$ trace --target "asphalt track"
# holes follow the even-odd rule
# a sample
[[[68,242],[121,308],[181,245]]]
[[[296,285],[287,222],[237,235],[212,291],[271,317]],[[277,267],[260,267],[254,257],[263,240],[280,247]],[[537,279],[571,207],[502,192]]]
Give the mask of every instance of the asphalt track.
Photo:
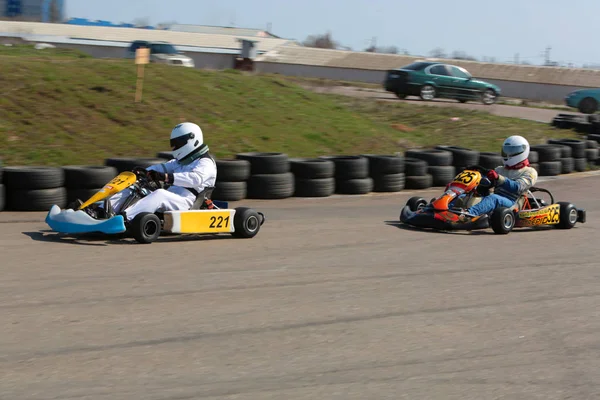
[[[451,107],[482,111],[498,116],[525,119],[545,123],[550,123],[557,114],[564,113],[584,116],[575,110],[567,111],[558,109],[529,107],[500,104],[496,104],[489,106],[475,102],[461,103],[454,100],[444,99],[436,99],[432,101],[424,101],[417,97],[411,96],[403,100],[399,99],[393,94],[380,89],[369,89],[347,86],[343,86],[323,87],[306,85],[307,88],[320,93],[326,93],[373,99],[383,101],[401,102],[410,104],[431,106],[434,107]]]
[[[148,246],[96,237],[83,239],[61,238],[47,231],[43,213],[0,213],[1,288],[0,293],[0,399],[22,399],[363,399],[588,399],[600,397],[600,262],[597,255],[600,176],[580,174],[538,184],[553,190],[558,200],[568,200],[588,210],[588,222],[571,230],[521,230],[502,237],[488,232],[438,233],[407,230],[396,223],[400,208],[413,193],[242,202],[266,213],[268,219],[258,237],[248,240],[168,236]],[[440,193],[436,190],[417,192],[427,197]]]

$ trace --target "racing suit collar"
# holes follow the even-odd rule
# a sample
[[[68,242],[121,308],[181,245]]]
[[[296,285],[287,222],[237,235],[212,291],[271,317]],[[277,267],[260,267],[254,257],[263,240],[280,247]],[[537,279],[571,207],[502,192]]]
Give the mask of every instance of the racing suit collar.
[[[517,170],[517,169],[521,169],[530,165],[529,161],[530,160],[526,159],[525,160],[512,166],[505,166],[506,169]]]

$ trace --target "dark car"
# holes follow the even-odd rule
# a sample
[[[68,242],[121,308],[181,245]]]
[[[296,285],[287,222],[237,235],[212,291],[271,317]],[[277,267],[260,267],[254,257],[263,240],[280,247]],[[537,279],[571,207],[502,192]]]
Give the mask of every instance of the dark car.
[[[425,100],[431,100],[439,98],[455,99],[463,103],[472,100],[481,102],[487,105],[494,104],[499,96],[501,91],[499,87],[485,81],[474,79],[468,71],[461,67],[443,63],[428,61],[418,61],[402,67],[388,71],[383,85],[386,91],[394,93],[403,100],[408,95],[418,96]]]

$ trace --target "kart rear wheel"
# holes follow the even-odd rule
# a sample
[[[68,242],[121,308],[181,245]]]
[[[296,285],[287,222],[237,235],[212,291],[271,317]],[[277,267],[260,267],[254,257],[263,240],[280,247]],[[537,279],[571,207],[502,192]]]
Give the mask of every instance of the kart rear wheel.
[[[264,220],[257,212],[249,208],[243,207],[238,207],[234,216],[234,232],[232,232],[232,236],[239,238],[252,238],[258,233]]]
[[[569,229],[573,228],[576,224],[578,219],[578,213],[577,209],[573,204],[566,202],[559,202],[560,207],[559,216],[559,222],[556,226],[560,229]]]
[[[416,196],[417,197],[412,197],[407,201],[406,205],[409,206],[409,209],[414,212],[421,208],[422,208],[427,205],[427,201],[424,198]]]
[[[491,226],[493,230],[496,234],[507,234],[513,230],[516,221],[515,216],[511,208],[500,207],[493,211],[491,218]]]
[[[137,242],[145,244],[152,243],[159,238],[161,231],[161,222],[158,216],[153,213],[144,212],[137,215],[134,218],[131,224],[131,234]]]

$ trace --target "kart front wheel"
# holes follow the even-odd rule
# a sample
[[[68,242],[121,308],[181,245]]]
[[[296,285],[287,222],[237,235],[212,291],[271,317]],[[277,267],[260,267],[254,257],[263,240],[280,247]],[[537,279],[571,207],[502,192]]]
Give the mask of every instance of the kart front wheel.
[[[560,207],[559,214],[559,222],[556,226],[560,229],[569,229],[573,228],[576,224],[578,219],[578,213],[577,209],[573,204],[566,202],[559,202]]]
[[[234,216],[234,231],[231,235],[238,238],[253,238],[259,231],[261,226],[264,221],[264,217],[257,212],[249,208],[243,207],[238,207]]]
[[[153,213],[144,212],[137,215],[134,218],[131,224],[131,234],[137,242],[145,244],[154,242],[160,236],[161,230],[161,222],[157,215]]]
[[[491,218],[491,226],[493,230],[496,234],[507,234],[513,230],[516,221],[515,216],[511,208],[500,207],[493,211]]]
[[[424,198],[416,196],[417,197],[412,197],[407,201],[406,205],[409,206],[409,209],[414,212],[423,207],[427,205],[427,201]]]

